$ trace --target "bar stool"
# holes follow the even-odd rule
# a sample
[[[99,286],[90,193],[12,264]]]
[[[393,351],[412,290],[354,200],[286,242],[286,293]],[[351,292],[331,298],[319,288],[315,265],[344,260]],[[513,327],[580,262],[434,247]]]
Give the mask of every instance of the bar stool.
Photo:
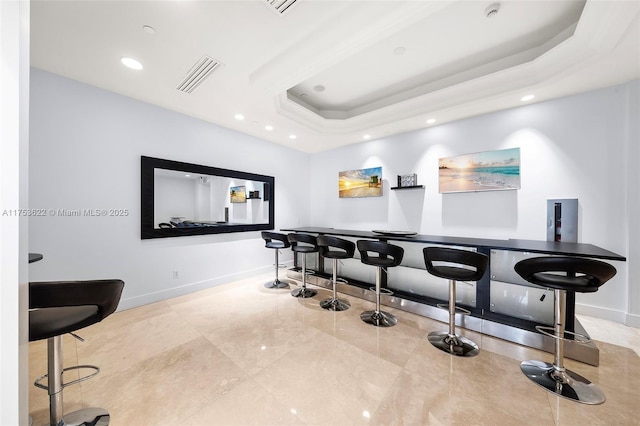
[[[99,373],[99,367],[87,365],[63,368],[62,335],[68,333],[81,340],[83,340],[72,332],[101,321],[116,310],[125,283],[120,280],[94,280],[84,281],[29,282],[29,341],[47,339],[47,373],[36,380],[34,385],[48,391],[49,399],[50,426],[83,425],[105,426],[109,424],[110,418],[109,413],[101,408],[85,408],[63,416],[63,388],[87,379]],[[95,370],[92,373],[67,383],[63,383],[63,372],[81,368]],[[47,385],[40,384],[46,377]]]
[[[355,251],[355,244],[350,241],[332,236],[318,235],[317,240],[320,255],[326,258],[332,259],[333,263],[333,276],[332,280],[333,288],[333,297],[320,301],[320,306],[324,309],[335,311],[344,311],[350,308],[350,302],[337,298],[337,264],[339,259],[344,259],[353,258]]]
[[[391,314],[380,309],[380,305],[381,293],[383,292],[387,295],[394,294],[390,290],[381,288],[382,269],[385,268],[398,266],[401,262],[404,254],[404,248],[382,241],[358,240],[357,247],[360,253],[362,263],[369,265],[376,266],[376,286],[369,289],[376,292],[376,309],[372,311],[366,311],[360,314],[361,320],[369,324],[380,327],[390,327],[397,324],[397,318]],[[378,255],[379,256],[369,256],[369,251]]]
[[[306,288],[306,278],[307,274],[306,267],[306,255],[309,253],[317,253],[319,250],[316,237],[312,235],[299,233],[291,233],[287,236],[293,252],[302,254],[302,287],[295,289],[291,292],[292,297],[307,298],[315,296],[318,291]],[[314,272],[310,272],[311,275]]]
[[[440,350],[459,356],[476,356],[479,352],[478,346],[471,340],[456,334],[455,327],[455,315],[457,311],[465,315],[471,314],[468,310],[456,306],[456,281],[479,281],[485,273],[488,263],[488,256],[480,253],[464,250],[440,247],[427,247],[422,250],[427,271],[432,275],[449,280],[449,305],[437,305],[441,308],[447,307],[449,312],[449,332],[431,332],[428,336],[430,343]],[[453,263],[457,266],[449,265]]]
[[[564,398],[587,404],[602,404],[605,400],[605,395],[598,387],[585,378],[572,371],[565,369],[563,364],[564,354],[564,341],[568,340],[565,335],[574,336],[574,341],[581,343],[591,342],[587,336],[565,330],[566,312],[566,298],[567,292],[576,292],[585,293],[596,292],[598,288],[614,276],[617,271],[612,265],[601,261],[586,258],[558,257],[547,256],[522,260],[515,265],[515,270],[522,278],[531,283],[546,288],[554,289],[554,327],[540,326],[535,327],[539,332],[555,339],[554,364],[536,360],[523,361],[520,368],[528,378],[548,391]]]
[[[275,253],[275,280],[265,283],[263,286],[270,289],[285,288],[289,287],[288,283],[280,281],[278,277],[279,263],[279,250],[285,248],[289,248],[290,246],[287,235],[274,232],[264,231],[260,233],[265,242],[265,248],[274,249]]]

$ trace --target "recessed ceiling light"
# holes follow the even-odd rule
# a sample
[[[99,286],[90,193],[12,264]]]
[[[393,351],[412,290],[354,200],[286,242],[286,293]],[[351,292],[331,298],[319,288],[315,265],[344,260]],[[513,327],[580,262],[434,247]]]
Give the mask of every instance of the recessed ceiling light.
[[[363,139],[370,139],[371,136],[369,134],[365,134],[364,136],[363,134]]]
[[[265,128],[265,130],[270,131],[272,131],[274,129],[273,126],[269,125],[266,125]]]
[[[522,97],[521,100],[522,101],[524,102],[529,101],[535,98],[535,96],[536,95],[530,94]]]
[[[500,3],[495,3],[488,6],[485,10],[485,15],[487,18],[491,18],[495,17],[498,13],[500,9]]]
[[[185,178],[186,177],[188,178],[192,176],[189,174],[185,174]]]
[[[430,118],[425,122],[428,124],[432,124],[436,122],[436,119],[434,118]]]
[[[144,25],[143,28],[144,31],[148,34],[152,35],[156,33],[156,30],[152,27],[148,25]]]
[[[245,119],[244,115],[237,113],[239,114],[235,114],[234,118],[239,121],[241,121]]]
[[[317,85],[313,87],[313,91],[314,90],[317,92],[321,92],[325,91],[326,88],[324,86],[320,85]]]
[[[399,56],[403,55],[406,51],[406,48],[402,46],[398,46],[400,47],[395,48],[393,52],[394,55]]]
[[[291,139],[295,139],[298,137],[294,134],[290,134],[289,137]]]
[[[121,63],[127,67],[131,69],[138,70],[142,70],[143,68],[142,64],[138,61],[132,58],[126,57],[122,57],[121,59]]]

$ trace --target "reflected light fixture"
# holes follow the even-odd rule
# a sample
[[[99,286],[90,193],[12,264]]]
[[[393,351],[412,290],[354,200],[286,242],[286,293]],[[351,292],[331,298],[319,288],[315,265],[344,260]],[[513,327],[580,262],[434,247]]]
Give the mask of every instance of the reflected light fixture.
[[[430,118],[425,122],[428,124],[434,124],[436,121],[436,119],[434,118]]]
[[[372,137],[368,134],[364,134],[366,135],[363,135],[363,139],[367,140],[371,138]]]
[[[136,70],[142,70],[143,68],[142,64],[138,61],[132,58],[126,57],[122,57],[121,59],[121,63],[125,66],[131,69]]]
[[[270,131],[272,131],[274,129],[273,126],[269,125],[266,125],[265,128],[265,130]]]
[[[294,134],[290,134],[289,137],[291,139],[295,139],[298,137]]]
[[[235,114],[234,118],[239,121],[241,121],[245,119],[244,115],[237,113],[239,114]]]
[[[529,101],[535,98],[535,95],[531,94],[523,96],[520,100],[524,102]]]

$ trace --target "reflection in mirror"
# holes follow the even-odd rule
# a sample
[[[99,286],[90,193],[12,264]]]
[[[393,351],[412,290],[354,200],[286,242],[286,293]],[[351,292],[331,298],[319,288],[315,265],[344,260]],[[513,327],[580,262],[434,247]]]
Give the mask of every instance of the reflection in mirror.
[[[150,238],[273,229],[273,177],[153,158],[142,156],[142,238]]]

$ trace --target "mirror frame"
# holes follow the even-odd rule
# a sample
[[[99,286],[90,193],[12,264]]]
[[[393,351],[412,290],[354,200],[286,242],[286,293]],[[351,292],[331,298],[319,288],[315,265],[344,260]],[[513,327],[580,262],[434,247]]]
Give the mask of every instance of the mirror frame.
[[[274,185],[275,181],[274,177],[263,175],[200,165],[150,157],[141,156],[141,238],[145,239],[188,236],[238,232],[260,231],[274,229],[274,216],[275,208]],[[227,225],[223,224],[216,226],[196,228],[154,228],[154,196],[155,192],[154,183],[154,172],[156,168],[179,171],[183,172],[248,180],[260,181],[266,183],[262,201],[269,201],[269,222],[258,224],[245,224]]]

